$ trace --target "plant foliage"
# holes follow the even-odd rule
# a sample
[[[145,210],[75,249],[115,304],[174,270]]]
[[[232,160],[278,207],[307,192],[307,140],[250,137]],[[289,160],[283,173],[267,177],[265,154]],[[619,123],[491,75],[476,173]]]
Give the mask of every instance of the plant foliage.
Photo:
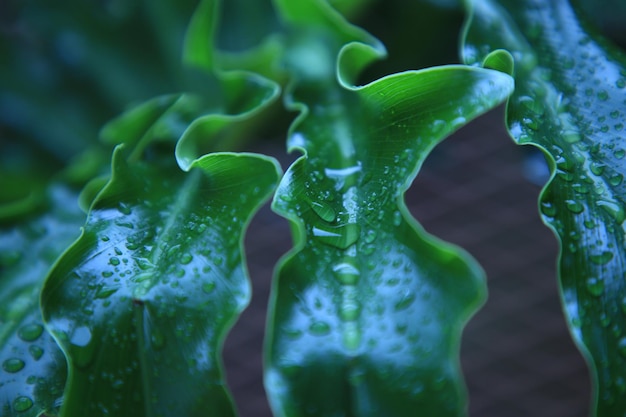
[[[381,42],[347,20],[364,18],[375,2],[364,0],[108,1],[93,7],[71,0],[61,7],[7,2],[19,19],[3,20],[0,113],[3,139],[0,173],[0,416],[236,416],[236,409],[225,385],[220,351],[226,334],[251,297],[242,244],[245,230],[256,210],[274,194],[272,208],[291,222],[294,247],[277,265],[269,308],[265,349],[265,385],[275,416],[464,416],[467,401],[458,359],[462,328],[486,297],[482,268],[465,252],[426,233],[408,211],[403,196],[433,148],[460,127],[508,99],[506,124],[516,143],[538,145],[545,153],[553,174],[540,199],[541,215],[560,240],[559,276],[565,313],[573,336],[589,362],[595,383],[594,415],[608,417],[626,414],[626,304],[624,243],[626,148],[622,143],[626,80],[626,57],[586,20],[567,0],[469,0],[461,50],[464,63],[408,70],[377,78],[364,70],[387,54]],[[283,174],[273,157],[238,151],[250,140],[283,123],[287,110],[297,114],[287,133],[287,150],[302,153]],[[443,39],[451,38],[444,12],[459,13],[457,1],[390,3],[392,17],[428,9],[436,18],[420,26]],[[414,49],[422,64],[441,52],[397,33],[402,63]]]

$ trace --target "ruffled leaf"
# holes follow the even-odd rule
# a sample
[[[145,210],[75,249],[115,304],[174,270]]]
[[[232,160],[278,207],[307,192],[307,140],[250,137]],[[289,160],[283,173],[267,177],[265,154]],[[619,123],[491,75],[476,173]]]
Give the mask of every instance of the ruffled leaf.
[[[561,244],[559,263],[559,280],[564,308],[573,338],[588,360],[596,389],[593,408],[596,415],[609,417],[626,414],[626,255],[624,233],[626,190],[623,180],[626,173],[624,134],[626,91],[626,56],[583,23],[567,1],[515,0],[477,0],[472,2],[475,14],[468,27],[463,51],[467,62],[476,63],[493,50],[503,48],[511,52],[516,60],[516,91],[508,103],[507,124],[512,137],[518,144],[533,144],[541,148],[547,156],[552,170],[552,177],[540,196],[540,207],[544,222],[556,232]]]
[[[281,1],[276,2],[286,25],[292,32],[286,65],[293,78],[287,98],[288,106],[301,112],[289,134],[289,147],[305,153],[287,171],[273,200],[273,208],[292,222],[296,247],[278,266],[271,300],[266,357],[266,389],[276,416],[412,416],[417,415],[458,416],[465,409],[465,394],[458,362],[459,339],[463,326],[485,297],[483,272],[468,254],[427,234],[409,214],[402,197],[430,150],[454,130],[503,101],[513,90],[512,78],[498,71],[462,66],[449,66],[395,74],[358,88],[352,84],[364,66],[384,53],[381,44],[365,32],[349,24],[323,1]]]
[[[68,357],[70,369],[62,412],[65,417],[108,414],[119,416],[230,416],[236,414],[222,375],[220,352],[224,336],[251,297],[242,256],[242,234],[253,212],[268,198],[278,179],[278,166],[269,158],[245,154],[211,154],[193,161],[188,172],[179,171],[171,154],[144,162],[127,163],[119,147],[114,154],[112,179],[93,202],[83,234],[55,265],[42,291],[42,306],[46,322]]]

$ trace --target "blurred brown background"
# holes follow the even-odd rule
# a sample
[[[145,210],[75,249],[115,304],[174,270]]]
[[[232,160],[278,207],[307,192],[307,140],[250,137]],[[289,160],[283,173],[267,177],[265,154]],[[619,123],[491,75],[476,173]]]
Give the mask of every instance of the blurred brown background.
[[[488,275],[489,300],[470,322],[464,333],[461,358],[470,397],[469,412],[472,417],[582,417],[589,415],[590,385],[584,361],[571,340],[561,311],[556,278],[557,242],[551,231],[541,223],[537,209],[537,199],[541,186],[528,180],[545,181],[546,168],[539,153],[514,145],[504,130],[503,107],[480,118],[447,139],[431,154],[406,197],[409,208],[429,232],[463,247],[479,260]],[[252,222],[247,237],[248,263],[254,287],[253,300],[227,339],[224,349],[225,363],[229,382],[242,417],[260,417],[271,416],[262,386],[262,346],[266,307],[274,264],[291,246],[287,221],[275,215],[266,205]],[[285,170],[296,155],[285,155],[282,147],[269,148],[258,151],[277,155]]]

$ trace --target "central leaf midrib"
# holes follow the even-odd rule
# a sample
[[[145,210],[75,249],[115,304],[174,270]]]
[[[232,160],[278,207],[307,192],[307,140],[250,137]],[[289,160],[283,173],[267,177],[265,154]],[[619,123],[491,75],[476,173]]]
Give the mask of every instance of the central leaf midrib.
[[[185,178],[175,194],[175,203],[166,210],[168,214],[163,227],[154,237],[155,244],[151,256],[152,267],[150,272],[153,274],[150,287],[155,286],[155,271],[164,271],[161,267],[164,260],[163,252],[167,248],[173,247],[172,240],[165,240],[169,237],[175,236],[179,231],[178,225],[180,217],[184,214],[189,212],[195,200],[193,190],[197,189],[200,181],[202,173],[199,169],[193,169],[185,174]],[[170,242],[166,245],[158,244],[165,241]]]

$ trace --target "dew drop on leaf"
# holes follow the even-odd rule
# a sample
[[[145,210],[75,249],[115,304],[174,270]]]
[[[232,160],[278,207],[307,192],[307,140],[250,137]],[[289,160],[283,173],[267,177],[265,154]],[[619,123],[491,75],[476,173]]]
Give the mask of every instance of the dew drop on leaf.
[[[91,341],[92,336],[91,331],[87,326],[78,326],[74,331],[70,340],[71,343],[76,346],[83,347],[87,346]]]
[[[622,205],[619,203],[611,201],[600,200],[596,202],[597,206],[601,208],[606,212],[619,224],[623,223],[626,217],[626,214]]]
[[[365,236],[365,242],[369,243],[373,243],[376,239],[377,235],[377,232],[374,230],[368,230],[368,231]]]
[[[618,173],[609,178],[609,183],[614,186],[616,186],[620,185],[623,181],[623,175]]]
[[[590,165],[590,169],[593,174],[598,176],[602,175],[606,166],[606,165],[599,163],[595,162]]]
[[[336,278],[341,284],[346,285],[356,285],[359,279],[360,275],[360,270],[352,264],[347,262],[343,262],[333,266],[333,272]]]
[[[95,296],[96,298],[101,299],[105,299],[109,297],[116,292],[119,288],[120,287],[105,286],[101,286],[98,290]]]
[[[357,241],[359,237],[360,229],[359,225],[354,223],[351,223],[340,226],[334,227],[312,227],[313,234],[317,240],[325,244],[336,247],[340,249],[346,249]]]
[[[313,323],[309,326],[309,330],[311,334],[318,336],[322,336],[326,335],[331,332],[330,331],[330,327],[328,323],[318,321]]]
[[[353,321],[357,320],[360,314],[361,307],[358,301],[354,300],[347,300],[342,303],[340,309],[339,314],[341,321]]]
[[[331,206],[326,203],[322,202],[312,202],[311,207],[316,214],[322,219],[327,222],[331,223],[331,222],[335,221],[336,217],[336,212]]]
[[[395,211],[393,214],[393,224],[396,226],[400,226],[402,223],[402,216],[400,212],[401,211]]]
[[[614,254],[612,252],[606,251],[600,254],[592,255],[589,257],[592,263],[599,265],[603,265],[607,263],[612,259],[613,259]]]
[[[622,337],[618,342],[618,350],[621,355],[626,358],[626,337]]]
[[[571,212],[575,214],[579,214],[583,212],[584,210],[584,206],[579,202],[575,200],[566,200],[565,202],[567,209]]]
[[[208,282],[203,284],[202,285],[202,290],[206,293],[208,294],[212,292],[215,288],[215,283],[213,282]]]
[[[9,373],[14,373],[18,372],[24,368],[25,364],[21,359],[15,358],[10,358],[6,360],[5,360],[2,365],[3,370]]]
[[[357,349],[360,344],[361,340],[361,333],[355,324],[356,323],[351,323],[344,329],[343,336],[343,340],[344,346],[348,349],[353,350]]]
[[[150,339],[153,347],[156,349],[161,349],[164,347],[165,343],[165,337],[164,335],[159,328],[155,327],[151,333]]]
[[[541,212],[545,215],[549,217],[553,217],[555,216],[557,212],[556,208],[552,203],[547,201],[543,201],[542,203],[541,201]]]
[[[186,265],[190,263],[192,261],[193,257],[192,255],[188,253],[185,253],[180,256],[179,260],[181,264]]]
[[[28,350],[31,356],[34,360],[38,360],[42,357],[44,352],[42,348],[38,346],[34,345],[31,345]]]
[[[29,409],[33,406],[33,402],[30,397],[22,396],[21,396],[16,398],[13,402],[13,407],[16,411],[21,412],[25,411]]]
[[[415,294],[409,290],[404,290],[400,297],[396,302],[394,305],[395,310],[397,311],[401,311],[406,309],[409,308],[416,298]]]
[[[586,280],[586,287],[588,291],[592,296],[597,297],[601,296],[603,294],[604,290],[604,283],[602,280],[595,277],[591,277]]]
[[[18,335],[23,341],[30,342],[37,340],[41,335],[43,331],[43,327],[38,324],[34,323],[32,324],[28,324],[19,328]]]

